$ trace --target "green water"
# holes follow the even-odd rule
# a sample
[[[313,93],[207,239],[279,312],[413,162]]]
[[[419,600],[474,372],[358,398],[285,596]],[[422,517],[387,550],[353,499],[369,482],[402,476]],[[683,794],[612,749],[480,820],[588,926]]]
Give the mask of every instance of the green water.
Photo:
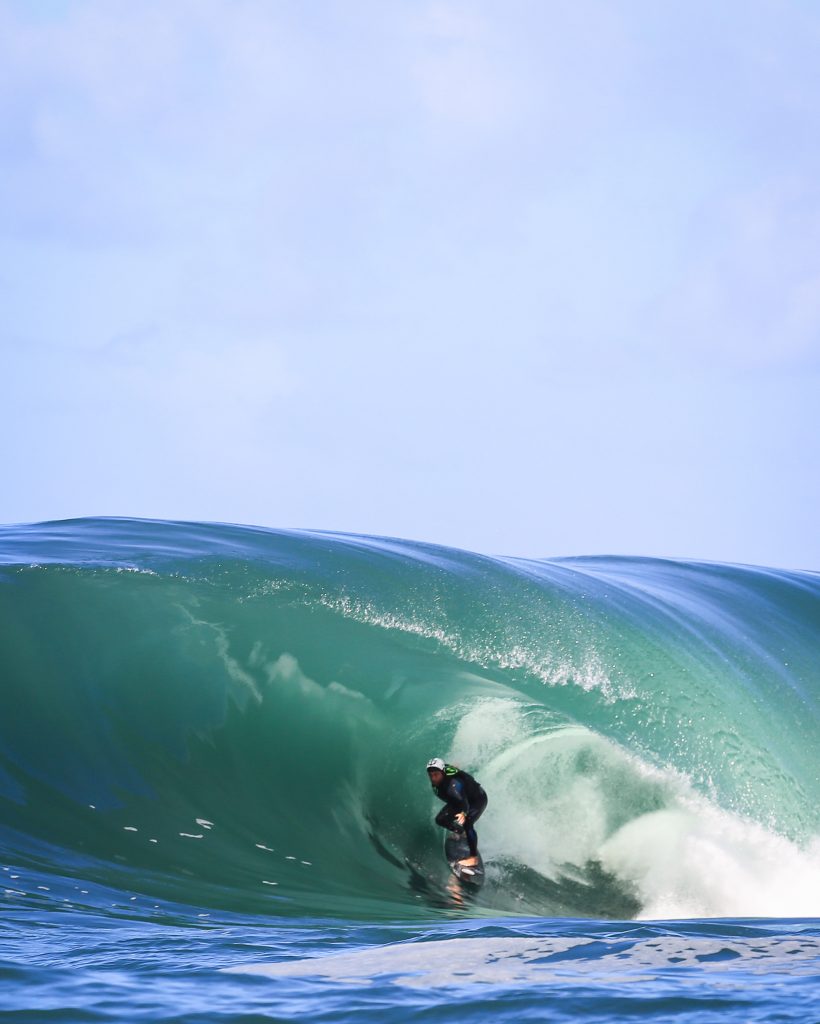
[[[159,897],[247,911],[372,916],[449,911],[448,893],[430,823],[434,807],[423,769],[428,757],[438,753],[478,774],[491,799],[480,833],[484,856],[493,866],[476,912],[526,912],[619,917],[742,912],[744,902],[793,914],[789,893],[811,870],[811,841],[818,832],[817,667],[820,582],[813,574],[636,559],[500,560],[424,545],[364,538],[127,521],[83,521],[3,532],[0,651],[5,696],[0,763],[6,845],[23,859],[79,863],[85,875],[107,885],[139,884]]]

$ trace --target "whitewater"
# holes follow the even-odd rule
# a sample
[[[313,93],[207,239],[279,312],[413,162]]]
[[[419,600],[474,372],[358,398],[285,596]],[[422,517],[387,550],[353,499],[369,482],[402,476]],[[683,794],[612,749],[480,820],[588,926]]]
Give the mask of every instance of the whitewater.
[[[820,574],[757,567],[629,557],[501,558],[397,539],[197,523],[90,519],[0,528],[0,1021],[493,1020],[820,1021]],[[448,873],[424,764],[436,755],[475,774],[490,796],[478,830],[488,878],[480,891],[462,887]]]

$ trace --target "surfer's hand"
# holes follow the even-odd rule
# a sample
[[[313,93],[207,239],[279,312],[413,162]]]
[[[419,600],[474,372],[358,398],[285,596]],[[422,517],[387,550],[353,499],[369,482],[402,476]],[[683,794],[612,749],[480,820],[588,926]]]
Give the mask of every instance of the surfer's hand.
[[[460,812],[455,815],[455,821],[461,826],[463,826],[466,820],[466,815],[464,812]]]

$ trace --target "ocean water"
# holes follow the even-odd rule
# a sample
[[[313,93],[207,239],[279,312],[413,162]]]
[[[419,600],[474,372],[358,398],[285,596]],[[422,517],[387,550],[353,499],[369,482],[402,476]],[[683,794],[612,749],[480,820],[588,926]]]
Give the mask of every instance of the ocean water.
[[[0,1020],[19,1021],[677,1021],[820,1021],[820,578],[816,573],[639,558],[499,559],[430,545],[377,538],[199,524],[99,519],[0,529]],[[488,877],[480,891],[462,887],[448,873],[424,765],[435,754],[466,767],[486,786],[490,803],[478,829]]]

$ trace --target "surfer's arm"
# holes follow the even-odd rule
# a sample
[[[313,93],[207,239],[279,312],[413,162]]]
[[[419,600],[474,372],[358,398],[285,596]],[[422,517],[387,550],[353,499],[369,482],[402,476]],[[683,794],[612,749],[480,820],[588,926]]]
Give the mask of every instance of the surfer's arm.
[[[456,810],[455,819],[459,825],[463,825],[470,808],[469,802],[463,787],[459,781],[453,780],[448,788],[447,798],[447,802]]]

